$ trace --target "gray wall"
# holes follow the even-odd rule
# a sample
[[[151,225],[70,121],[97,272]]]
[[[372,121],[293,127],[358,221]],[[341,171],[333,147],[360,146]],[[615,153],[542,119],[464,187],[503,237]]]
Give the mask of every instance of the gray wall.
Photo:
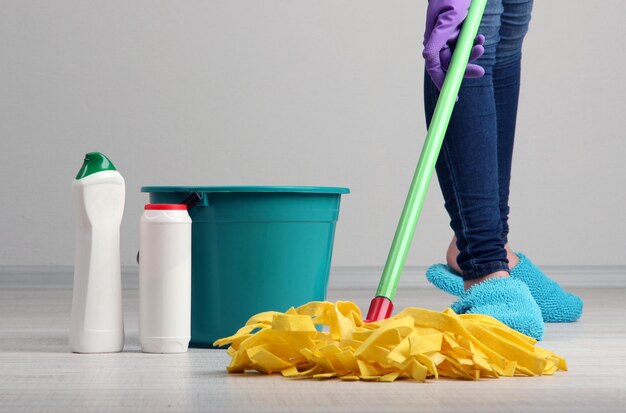
[[[426,0],[222,1],[0,1],[0,171],[3,198],[0,219],[0,265],[71,265],[73,261],[73,225],[69,188],[85,152],[99,150],[110,156],[127,181],[127,203],[122,232],[123,263],[132,265],[138,242],[138,220],[147,197],[138,188],[150,184],[193,184],[212,185],[263,184],[349,186],[353,193],[344,197],[336,236],[334,264],[346,266],[383,265],[425,133],[421,95],[423,63],[420,56]],[[623,75],[626,3],[620,0],[589,2],[565,0],[537,1],[525,48],[522,92],[511,199],[511,244],[543,265],[626,265],[625,167],[626,141],[623,131],[626,88]],[[442,259],[451,235],[440,192],[433,181],[407,264],[425,265]]]

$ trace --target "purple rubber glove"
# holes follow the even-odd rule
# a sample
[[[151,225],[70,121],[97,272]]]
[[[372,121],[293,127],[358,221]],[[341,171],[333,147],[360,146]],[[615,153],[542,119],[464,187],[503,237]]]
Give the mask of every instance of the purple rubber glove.
[[[462,23],[467,15],[471,0],[429,0],[427,11],[423,56],[425,60],[426,71],[440,91],[445,77],[445,72],[450,64],[452,53],[451,49],[457,41]],[[465,74],[466,78],[478,78],[483,76],[485,72],[481,66],[470,63],[480,58],[484,52],[484,36],[478,35],[475,40]]]

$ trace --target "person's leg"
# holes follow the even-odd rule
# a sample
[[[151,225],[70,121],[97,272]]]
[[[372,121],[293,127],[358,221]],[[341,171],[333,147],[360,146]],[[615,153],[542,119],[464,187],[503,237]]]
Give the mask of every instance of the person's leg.
[[[502,238],[506,244],[508,240],[509,226],[508,222],[509,212],[509,191],[511,176],[511,169],[519,98],[522,49],[523,41],[528,30],[534,0],[503,0],[503,12],[501,17],[500,38],[496,51],[496,61],[493,69],[494,73],[494,93],[496,105],[498,142],[498,173],[500,208],[500,212],[502,224]],[[516,263],[510,263],[513,268]]]
[[[511,170],[519,95],[522,48],[524,38],[528,30],[532,10],[533,0],[502,0],[502,13],[500,18],[499,39],[495,53],[495,62],[493,66],[493,83],[496,115],[499,206],[502,232],[501,237],[505,244],[509,268],[515,267],[519,262],[519,258],[508,245],[508,239],[509,227],[508,220],[510,208],[508,203],[510,191]],[[461,269],[457,262],[457,258],[460,252],[457,246],[457,240],[454,236],[447,251],[447,263],[456,273],[461,273]]]
[[[456,236],[453,236],[448,248],[446,255],[446,260],[447,264],[454,273],[461,276],[462,272],[457,262],[457,259],[459,254],[459,250],[457,246],[457,240]],[[505,247],[509,268],[510,269],[514,268],[519,262],[519,258],[511,248],[506,242]]]
[[[509,261],[511,280],[525,283],[540,310],[543,320],[547,322],[567,322],[576,321],[582,314],[583,303],[580,298],[563,290],[557,283],[550,279],[523,254],[515,254],[508,245],[509,187],[519,91],[522,43],[528,28],[532,6],[532,0],[501,0],[503,5],[494,62],[491,68],[496,113],[497,135],[498,188],[501,237]],[[480,311],[479,307],[471,303],[473,297],[464,295],[464,289],[460,279],[449,269],[463,254],[456,248],[460,243],[453,240],[448,250],[448,266],[437,264],[428,269],[427,278],[440,288],[462,298],[454,304],[455,311],[464,311],[464,307],[472,307],[472,311]],[[525,329],[531,331],[530,327],[514,327],[529,320],[523,317],[506,323],[521,331]],[[519,307],[528,305],[528,299],[518,301]],[[483,306],[486,312],[493,303]],[[503,322],[504,317],[493,314]],[[457,272],[463,269],[456,267]],[[534,311],[529,306],[528,311]],[[495,288],[493,283],[490,288]]]
[[[515,134],[520,84],[520,78],[523,41],[528,29],[533,4],[533,0],[503,0],[504,9],[501,20],[500,39],[496,52],[496,62],[494,66],[494,90],[498,127],[498,154],[500,210],[502,225],[502,239],[507,243],[509,228],[508,221],[509,207],[508,203],[512,158]],[[550,322],[570,322],[578,319],[582,312],[582,299],[564,291],[557,283],[550,279],[523,254],[516,255],[508,249],[515,256],[516,262],[510,262],[512,276],[526,283],[541,309],[543,320]]]
[[[526,284],[509,276],[509,267],[502,232],[500,209],[498,175],[498,149],[497,116],[494,91],[494,67],[496,59],[496,50],[499,42],[500,18],[503,12],[502,0],[489,0],[479,30],[485,37],[485,54],[476,62],[485,68],[485,75],[478,79],[464,79],[459,94],[459,99],[455,106],[436,166],[438,178],[459,250],[457,261],[462,271],[463,283],[459,299],[450,306],[458,314],[474,313],[490,315],[514,329],[537,339],[542,339],[544,328],[541,312]],[[437,89],[426,75],[424,93],[427,123],[430,123],[438,95]]]
[[[479,31],[485,36],[485,54],[476,62],[485,68],[485,75],[478,79],[464,79],[459,95],[436,166],[437,174],[444,197],[445,205],[451,219],[450,224],[455,234],[459,251],[457,261],[465,281],[470,285],[492,275],[507,276],[509,269],[502,234],[502,224],[499,201],[497,116],[494,91],[494,68],[496,61],[496,50],[500,40],[500,17],[503,12],[502,0],[489,0]],[[424,95],[427,123],[430,123],[438,95],[438,90],[427,75],[425,75]]]

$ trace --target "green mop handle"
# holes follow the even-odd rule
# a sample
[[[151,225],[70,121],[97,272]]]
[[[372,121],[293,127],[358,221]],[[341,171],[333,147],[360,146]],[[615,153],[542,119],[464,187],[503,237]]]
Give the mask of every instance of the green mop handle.
[[[456,100],[483,14],[487,0],[472,0],[467,16],[462,26],[436,107],[425,140],[423,147],[396,231],[377,291],[376,296],[393,299],[410,246],[423,204]]]

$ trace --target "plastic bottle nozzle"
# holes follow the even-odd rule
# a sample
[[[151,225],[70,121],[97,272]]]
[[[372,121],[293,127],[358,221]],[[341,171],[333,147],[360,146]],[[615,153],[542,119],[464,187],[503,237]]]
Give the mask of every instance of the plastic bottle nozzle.
[[[112,162],[103,154],[99,152],[90,152],[85,155],[84,163],[78,172],[75,179],[78,180],[90,175],[98,172],[107,170],[111,170],[115,171],[116,169]]]

